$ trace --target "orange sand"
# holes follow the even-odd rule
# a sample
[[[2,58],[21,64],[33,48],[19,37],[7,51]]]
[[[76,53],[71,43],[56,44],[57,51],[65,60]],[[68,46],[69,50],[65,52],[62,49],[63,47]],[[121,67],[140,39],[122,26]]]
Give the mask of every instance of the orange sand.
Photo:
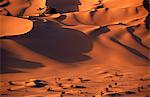
[[[54,0],[47,0],[49,5],[54,7],[58,6],[58,12],[63,12],[65,13],[51,14],[45,14],[45,16],[38,16],[46,10],[45,0],[27,0],[9,0],[10,4],[1,9],[0,24],[3,26],[0,26],[1,60],[1,70],[0,89],[2,97],[75,97],[111,97],[115,95],[114,97],[148,97],[150,88],[149,84],[150,78],[149,69],[149,29],[146,28],[145,22],[148,12],[143,5],[143,0],[92,0],[94,1],[83,0],[71,2],[66,0],[62,3]],[[37,80],[43,80],[37,85],[42,85],[41,87],[35,86]],[[35,9],[43,7],[44,9],[39,11]],[[13,16],[4,16],[8,12]],[[40,84],[44,82],[44,85]],[[101,7],[97,6],[104,5]]]

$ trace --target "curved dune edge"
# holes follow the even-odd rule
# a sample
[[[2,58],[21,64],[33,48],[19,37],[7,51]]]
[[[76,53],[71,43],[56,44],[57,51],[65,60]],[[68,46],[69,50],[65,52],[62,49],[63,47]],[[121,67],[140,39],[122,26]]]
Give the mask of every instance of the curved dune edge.
[[[81,11],[85,11],[93,9],[99,6],[106,8],[123,8],[134,7],[141,6],[143,1],[144,0],[136,0],[136,3],[135,0],[122,0],[124,1],[120,0],[91,0],[93,1],[89,0],[80,0],[81,4],[79,7],[80,12]],[[85,7],[86,6],[88,7]]]
[[[21,18],[6,16],[0,16],[0,25],[1,23],[0,32],[0,37],[7,36],[19,35],[24,34],[30,31],[33,27],[33,22],[29,20]]]
[[[90,11],[84,11],[71,13],[65,14],[63,14],[67,17],[63,20],[61,20],[59,21],[67,25],[77,25],[81,24],[86,25],[105,26],[109,25],[122,23],[123,24],[128,24],[128,23],[139,19],[144,18],[148,15],[148,13],[144,7],[142,6],[137,6],[139,7],[123,8],[113,8],[106,10],[105,8],[99,9],[98,10],[94,12]]]
[[[144,0],[136,0],[136,3],[135,0],[122,0],[124,1],[120,0],[103,0],[102,2],[104,5],[104,7],[109,8],[121,8],[134,7],[141,6],[143,1]]]

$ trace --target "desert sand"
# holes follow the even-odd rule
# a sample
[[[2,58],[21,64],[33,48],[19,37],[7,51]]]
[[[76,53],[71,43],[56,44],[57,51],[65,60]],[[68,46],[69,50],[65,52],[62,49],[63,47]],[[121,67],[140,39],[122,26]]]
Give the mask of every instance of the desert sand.
[[[148,0],[91,0],[93,1],[87,0],[2,0],[0,3],[0,37],[1,61],[0,82],[0,96],[3,97],[150,97],[150,63],[149,50],[150,46],[149,41],[149,28],[148,24],[149,12],[148,6],[150,1]]]

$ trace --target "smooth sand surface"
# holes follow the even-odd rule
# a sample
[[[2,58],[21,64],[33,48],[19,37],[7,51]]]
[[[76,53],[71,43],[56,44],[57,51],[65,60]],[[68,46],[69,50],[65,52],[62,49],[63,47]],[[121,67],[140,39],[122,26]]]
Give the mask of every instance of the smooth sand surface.
[[[0,16],[0,23],[1,27],[0,32],[0,37],[7,36],[19,35],[24,34],[30,31],[33,27],[33,22],[27,19],[20,18],[8,16]]]
[[[150,83],[149,85],[150,78],[149,69],[150,71],[149,63],[150,59],[149,54],[149,31],[146,20],[148,13],[145,4],[143,7],[143,0],[92,0],[94,1],[82,0],[73,2],[65,0],[61,3],[63,0],[57,1],[48,0],[49,4],[54,7],[58,7],[58,14],[44,14],[39,16],[45,9],[38,11],[35,9],[46,6],[44,0],[37,2],[34,0],[29,0],[25,2],[24,0],[9,0],[10,4],[3,8],[1,8],[0,17],[1,27],[0,25],[1,37],[0,42],[1,56],[0,93],[2,97],[149,97]],[[13,8],[11,7],[17,5],[19,6]],[[5,15],[14,15],[12,16],[3,16]],[[62,6],[65,8],[61,10]],[[73,10],[70,8],[76,8]]]

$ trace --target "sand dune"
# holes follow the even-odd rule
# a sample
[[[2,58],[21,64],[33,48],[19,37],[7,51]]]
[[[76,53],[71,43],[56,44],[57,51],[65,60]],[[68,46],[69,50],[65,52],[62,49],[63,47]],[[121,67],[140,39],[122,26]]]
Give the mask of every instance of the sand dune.
[[[148,1],[138,0],[92,0],[94,1],[86,0],[37,0],[3,0],[0,4],[0,41],[1,57],[0,86],[0,96],[5,97],[149,97],[150,93],[149,92],[150,87],[149,84],[150,77],[149,70],[150,69],[149,64],[150,59],[149,54],[149,29],[147,20],[149,15],[147,5]],[[51,12],[46,12],[48,8],[55,8],[58,13],[48,10]]]
[[[29,20],[20,18],[5,16],[0,16],[0,25],[1,23],[0,35],[1,37],[6,36],[11,36],[24,34],[28,32],[32,29],[33,25],[33,22]],[[23,25],[22,23],[23,21]]]
[[[7,6],[6,4],[3,4],[5,8],[5,10],[6,8],[8,12],[9,10],[10,15],[15,16],[23,16],[21,15],[30,16],[37,16],[42,13],[46,10],[46,1],[44,0],[6,0],[8,2]],[[5,0],[3,1],[1,2],[4,3],[5,3]],[[41,11],[40,9],[41,7]]]
[[[9,12],[12,16],[19,16],[23,15],[24,12],[26,8],[30,7],[28,6],[32,6],[31,5],[30,1],[22,0],[9,0],[8,2],[10,3],[6,6],[5,7]]]
[[[148,14],[148,13],[143,6],[140,6],[136,8],[126,8],[122,9],[124,8],[119,9],[113,8],[106,10],[105,8],[97,10],[98,11],[92,12],[88,11],[82,12],[72,13],[72,16],[71,13],[67,14],[66,14],[68,18],[65,18],[65,19],[60,22],[62,22],[69,25],[72,24],[77,25],[76,21],[77,22],[79,22],[81,24],[94,25],[105,26],[113,24],[120,24],[118,23],[126,24],[132,21],[139,19],[145,18]],[[143,11],[138,11],[138,10],[142,10]]]
[[[121,8],[136,7],[141,6],[143,2],[143,0],[136,0],[136,2],[133,0],[123,0],[125,1],[119,0],[95,0],[91,1],[87,0],[81,0],[80,3],[81,1],[81,6],[79,6],[80,11],[84,11],[92,9],[99,7],[106,8]],[[85,7],[86,6],[88,7]]]
[[[45,10],[46,12],[46,7],[47,9],[46,4],[46,0],[30,0],[31,4],[31,6],[26,9],[23,15],[28,16],[39,16],[39,14],[42,14]]]
[[[136,2],[133,0],[123,0],[125,1],[117,0],[113,1],[115,0],[103,0],[102,2],[104,6],[104,7],[109,8],[121,8],[134,7],[141,6],[143,2],[143,0],[137,0]],[[116,4],[116,2],[117,2],[117,3]]]

